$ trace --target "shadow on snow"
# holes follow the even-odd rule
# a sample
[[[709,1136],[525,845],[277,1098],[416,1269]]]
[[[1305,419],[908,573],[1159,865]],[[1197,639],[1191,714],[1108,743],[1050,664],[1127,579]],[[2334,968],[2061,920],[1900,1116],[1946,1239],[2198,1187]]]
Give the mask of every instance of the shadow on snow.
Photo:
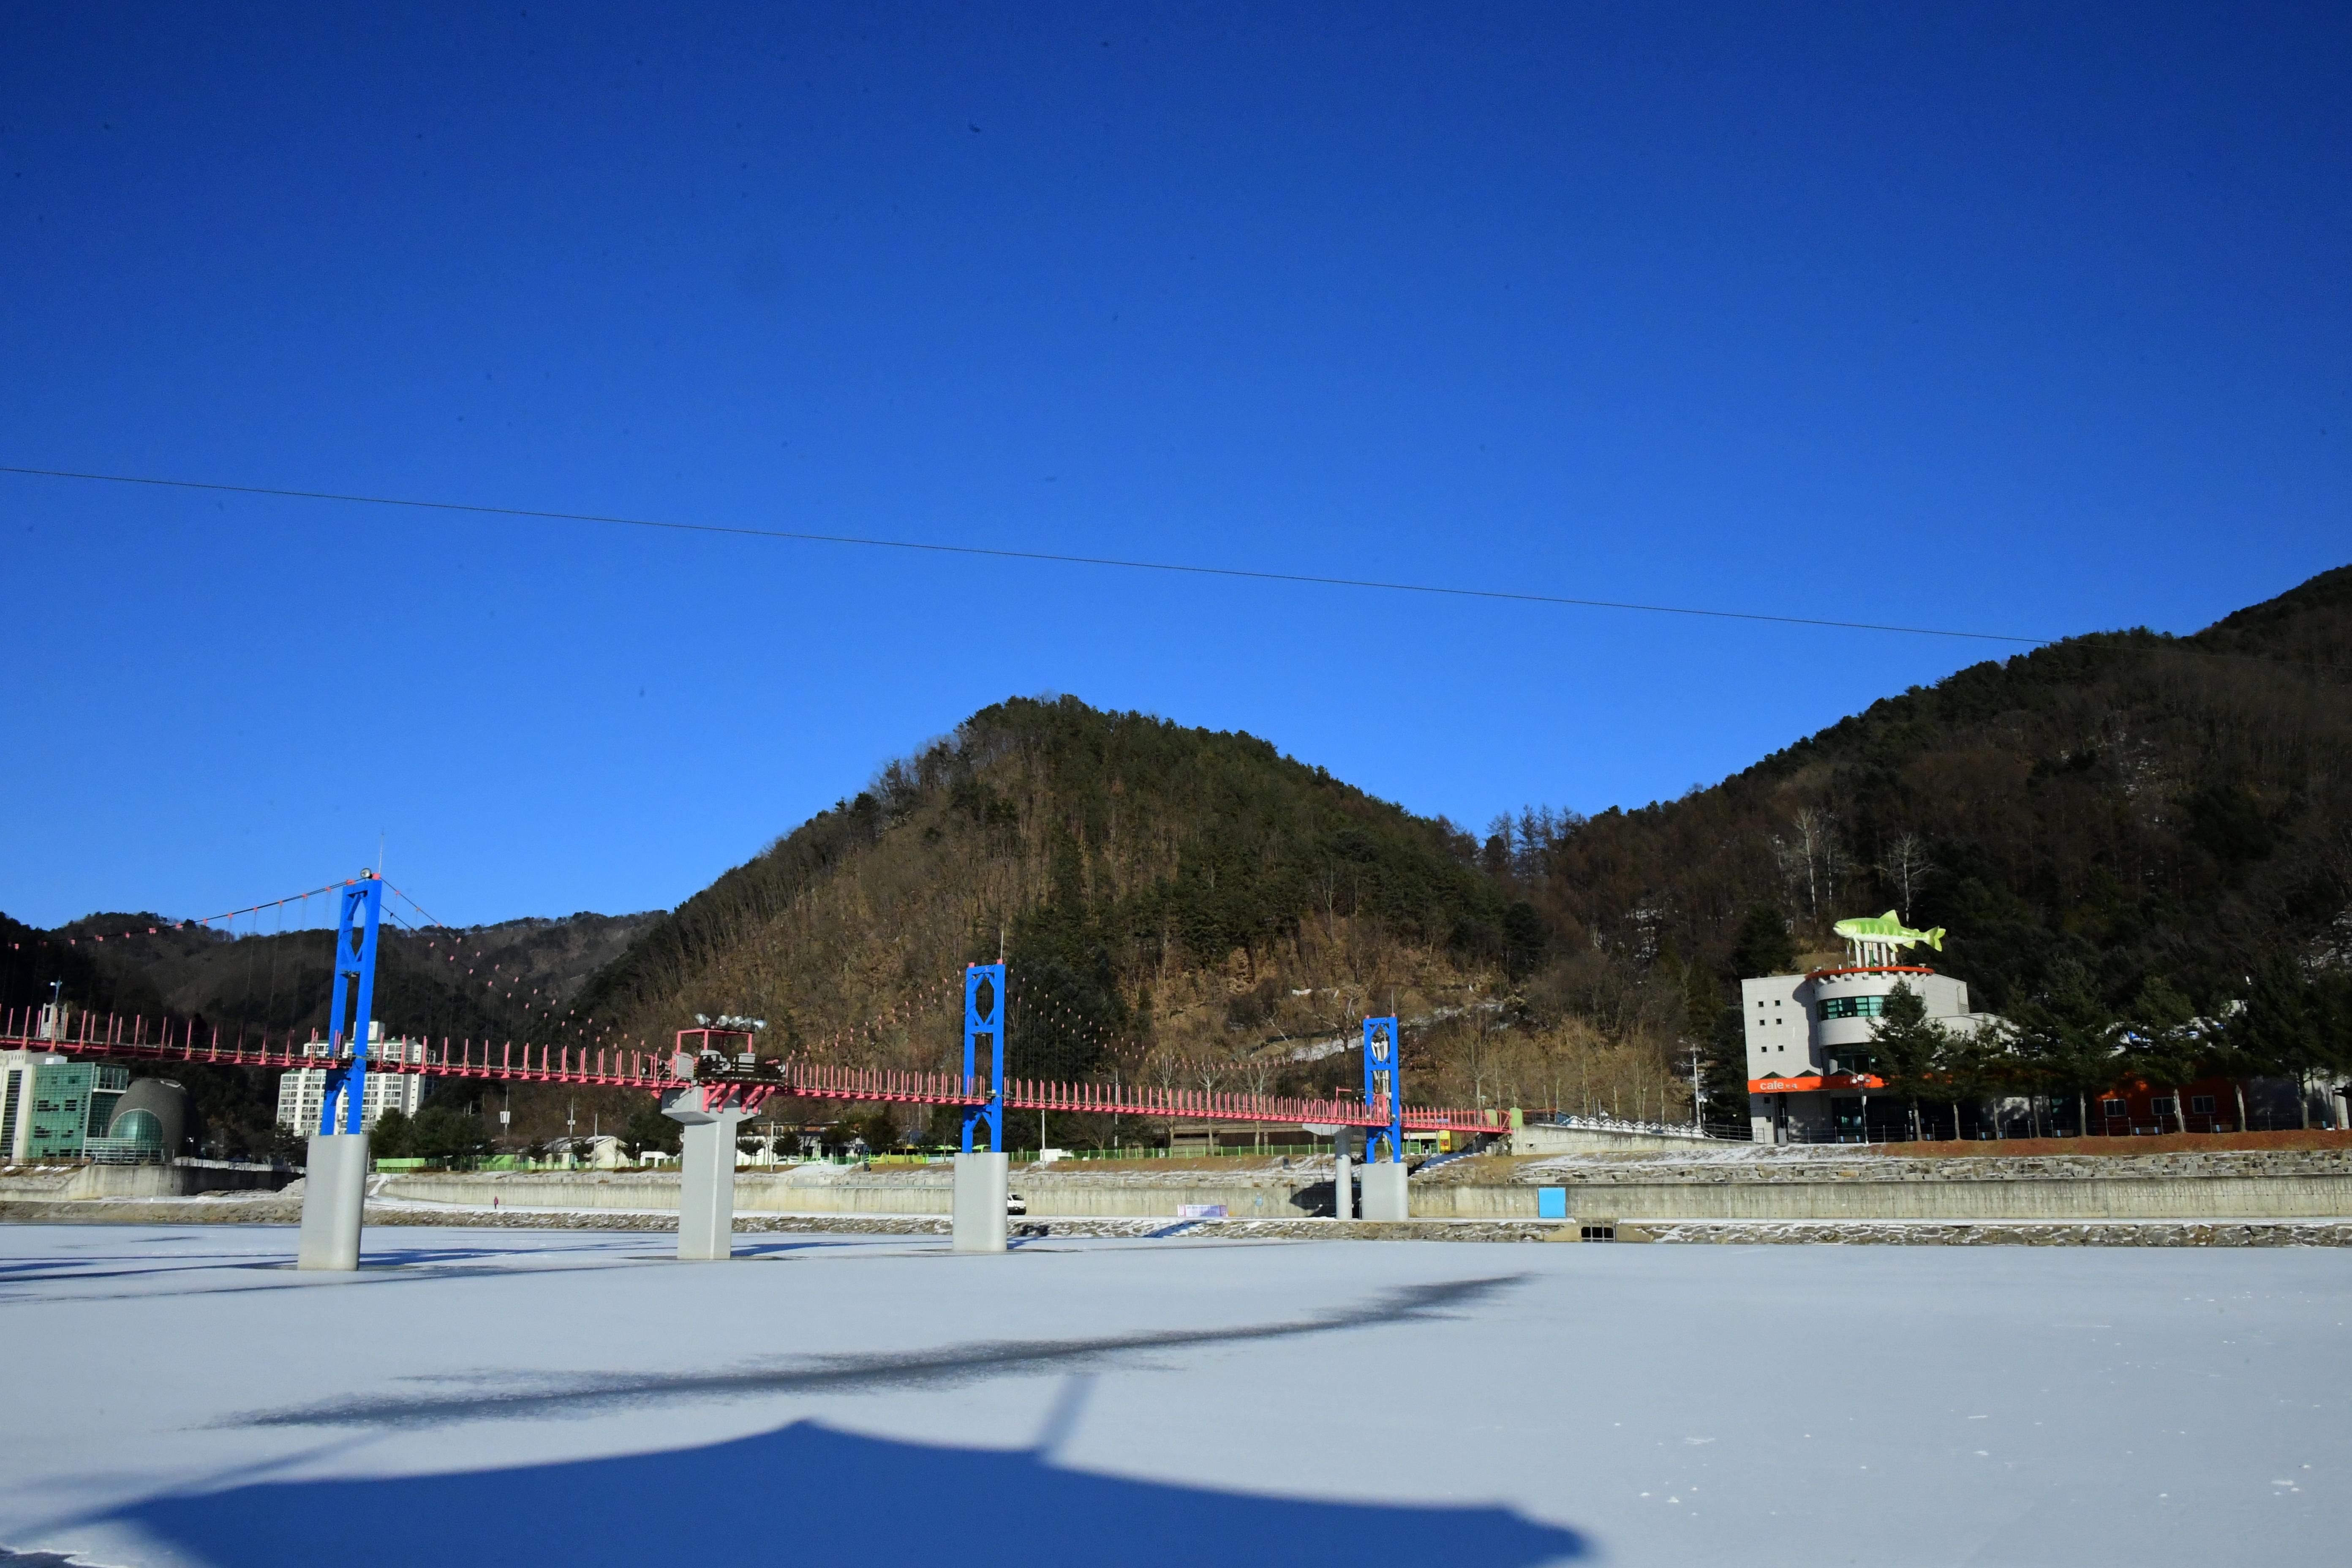
[[[995,1379],[1087,1372],[1184,1350],[1287,1341],[1442,1317],[1517,1282],[1516,1276],[1424,1283],[1393,1289],[1368,1301],[1307,1319],[1201,1329],[1149,1330],[1093,1338],[965,1343],[911,1352],[826,1356],[682,1373],[631,1373],[512,1377],[482,1373],[430,1380],[459,1385],[446,1392],[420,1394],[364,1394],[303,1406],[245,1413],[216,1424],[225,1426],[304,1427],[427,1427],[468,1421],[564,1418],[660,1405],[792,1394],[855,1394],[966,1384]]]
[[[1386,1561],[1452,1559],[1506,1568],[1584,1557],[1589,1546],[1580,1534],[1500,1508],[1322,1501],[1117,1478],[1057,1467],[1038,1452],[941,1447],[853,1435],[803,1421],[771,1433],[694,1449],[436,1476],[259,1482],[202,1495],[154,1498],[110,1515],[218,1568],[376,1568],[526,1563],[591,1568],[706,1555],[732,1535],[745,1550],[769,1529],[825,1552],[856,1542],[929,1540],[909,1552],[977,1565],[1104,1561],[1131,1565],[1295,1563],[1305,1554],[1374,1550]]]

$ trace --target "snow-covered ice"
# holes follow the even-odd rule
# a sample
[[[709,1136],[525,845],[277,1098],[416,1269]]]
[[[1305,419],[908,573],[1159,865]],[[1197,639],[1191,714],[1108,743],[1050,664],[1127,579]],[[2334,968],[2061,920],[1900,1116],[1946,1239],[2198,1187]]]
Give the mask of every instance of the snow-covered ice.
[[[8,1461],[0,1482],[0,1547],[108,1564],[643,1564],[673,1559],[1146,1564],[1455,1560],[1492,1568],[1551,1562],[1824,1563],[2343,1562],[2352,1436],[2342,1369],[2352,1312],[2352,1256],[2337,1250],[1807,1247],[1034,1240],[1003,1257],[954,1257],[934,1237],[761,1237],[724,1266],[674,1263],[668,1237],[561,1231],[374,1230],[357,1276],[297,1274],[287,1228],[0,1226]]]

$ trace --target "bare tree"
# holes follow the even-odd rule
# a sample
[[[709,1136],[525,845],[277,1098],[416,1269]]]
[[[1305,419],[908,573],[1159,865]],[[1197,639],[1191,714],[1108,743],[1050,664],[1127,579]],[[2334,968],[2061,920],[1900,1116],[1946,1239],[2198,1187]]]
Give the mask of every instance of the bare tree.
[[[1918,834],[1906,830],[1887,842],[1878,868],[1898,893],[1904,921],[1909,923],[1914,899],[1920,884],[1937,869],[1927,857],[1926,842]]]
[[[1246,1048],[1236,1053],[1232,1064],[1231,1070],[1244,1089],[1252,1095],[1263,1098],[1269,1092],[1275,1079],[1277,1064],[1274,1057],[1265,1048]],[[1257,1152],[1263,1154],[1265,1148],[1265,1122],[1254,1123],[1254,1142]]]
[[[1818,921],[1824,905],[1833,904],[1839,885],[1851,869],[1853,861],[1837,838],[1835,816],[1825,808],[1811,805],[1799,807],[1790,819],[1791,837],[1785,839],[1776,836],[1772,843],[1783,877],[1793,892],[1801,892],[1810,919]]]

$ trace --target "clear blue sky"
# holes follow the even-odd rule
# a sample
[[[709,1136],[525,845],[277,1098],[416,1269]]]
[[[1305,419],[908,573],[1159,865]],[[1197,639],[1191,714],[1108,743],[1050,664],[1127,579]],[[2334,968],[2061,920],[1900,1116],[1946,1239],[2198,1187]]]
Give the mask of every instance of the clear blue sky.
[[[2340,6],[890,5],[599,7],[14,5],[0,30],[0,462],[2051,635],[2137,624],[2184,632],[2352,557],[2352,15]],[[671,905],[981,705],[1045,690],[1260,735],[1381,795],[1472,825],[1530,800],[1592,810],[1682,794],[1900,688],[1985,657],[1984,645],[172,492],[0,476],[8,763],[0,775],[0,910],[45,925],[105,907],[196,915],[350,874],[388,834],[390,876],[448,921]]]

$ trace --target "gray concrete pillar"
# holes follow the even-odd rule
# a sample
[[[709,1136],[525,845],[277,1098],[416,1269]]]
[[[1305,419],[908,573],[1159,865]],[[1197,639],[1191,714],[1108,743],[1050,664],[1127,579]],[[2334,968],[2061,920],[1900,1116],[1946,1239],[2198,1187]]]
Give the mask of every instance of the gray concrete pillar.
[[[359,1264],[364,1198],[370,1162],[368,1133],[314,1134],[309,1139],[304,1178],[304,1194],[298,1248],[298,1268],[308,1270],[355,1270]]]
[[[1354,1175],[1353,1147],[1353,1129],[1341,1125],[1333,1135],[1333,1149],[1335,1163],[1334,1191],[1334,1218],[1344,1221],[1353,1218]]]
[[[953,1226],[952,1250],[959,1253],[1000,1253],[1006,1250],[1009,1188],[1009,1156],[1002,1152],[958,1153],[954,1163]]]
[[[1361,1176],[1363,1220],[1380,1222],[1403,1221],[1408,1217],[1407,1184],[1407,1167],[1399,1161],[1369,1162],[1363,1168]]]
[[[725,1260],[730,1258],[738,1127],[743,1118],[740,1112],[726,1111],[683,1126],[677,1257],[680,1260]]]

